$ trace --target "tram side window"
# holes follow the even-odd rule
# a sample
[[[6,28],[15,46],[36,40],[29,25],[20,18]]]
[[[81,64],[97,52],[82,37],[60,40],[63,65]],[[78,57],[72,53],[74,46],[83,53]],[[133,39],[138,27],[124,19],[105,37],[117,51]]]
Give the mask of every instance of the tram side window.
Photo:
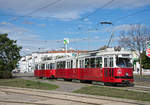
[[[60,69],[64,68],[63,67],[63,62],[61,60],[60,65]]]
[[[69,68],[69,62],[67,62],[67,68]]]
[[[107,64],[107,58],[104,58],[104,67],[105,67],[109,66]]]
[[[78,60],[76,60],[76,68],[78,68]]]
[[[79,66],[80,68],[84,68],[84,60],[79,60]]]
[[[45,69],[47,70],[48,68],[48,64],[44,64],[46,65]]]
[[[89,68],[89,58],[86,58],[85,61],[85,68]]]
[[[47,69],[49,69],[49,64],[47,64]]]
[[[98,68],[102,67],[102,57],[97,57],[96,60],[96,67]]]
[[[110,57],[110,59],[109,63],[110,67],[113,67],[113,57]]]
[[[82,68],[84,68],[84,60],[82,60]]]
[[[70,68],[73,68],[73,60],[71,60]]]
[[[65,69],[65,66],[66,62],[64,60],[63,62],[63,69]]]
[[[38,70],[38,65],[36,65],[35,68],[35,70]]]
[[[71,62],[67,62],[67,68],[71,68]]]
[[[39,63],[38,68],[39,69],[41,69],[41,65]]]
[[[47,69],[49,69],[49,64],[47,64]]]
[[[81,60],[79,61],[80,67],[81,69],[82,67],[82,61]]]
[[[90,66],[91,68],[95,68],[95,58],[90,58]]]
[[[57,62],[57,69],[59,69],[59,62]]]
[[[52,63],[49,64],[49,69],[52,69]]]
[[[55,67],[55,63],[52,63],[52,68],[50,69],[54,69]]]
[[[42,64],[41,67],[42,70],[46,69],[45,68],[45,64]]]

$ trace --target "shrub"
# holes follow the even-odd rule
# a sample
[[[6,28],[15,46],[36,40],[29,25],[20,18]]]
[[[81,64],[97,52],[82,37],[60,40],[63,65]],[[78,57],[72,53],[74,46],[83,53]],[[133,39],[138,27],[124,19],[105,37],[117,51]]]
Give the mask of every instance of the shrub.
[[[5,70],[0,70],[0,79],[3,79],[12,78],[12,74],[11,71],[6,70],[4,71]]]

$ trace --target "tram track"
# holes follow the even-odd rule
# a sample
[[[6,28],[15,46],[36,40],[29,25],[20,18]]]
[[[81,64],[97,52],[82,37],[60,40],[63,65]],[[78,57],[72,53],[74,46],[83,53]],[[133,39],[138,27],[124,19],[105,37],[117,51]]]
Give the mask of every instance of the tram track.
[[[85,86],[93,86],[93,85],[107,87],[111,88],[115,88],[127,90],[135,91],[142,92],[146,92],[150,93],[150,87],[146,86],[143,86],[135,84],[133,87],[131,87],[117,86],[113,87],[115,86],[106,86],[101,82],[97,83],[99,84],[95,84],[87,83],[89,84],[83,83],[80,82],[80,84],[85,84]],[[66,83],[79,84],[79,82],[75,82],[74,80],[74,82],[70,82],[62,80],[57,80],[56,78],[56,81],[65,82]],[[40,79],[39,78],[40,82],[44,82],[49,83],[49,81],[44,80]],[[32,78],[33,79],[26,78],[22,78],[28,80],[38,81],[36,78],[36,80]],[[52,83],[56,84],[55,83],[54,81],[52,82],[50,83]],[[57,83],[56,85],[58,85]]]
[[[52,104],[47,104],[41,103],[43,104],[39,103],[28,102],[24,102],[12,101],[4,101],[0,100],[0,103],[10,103],[13,104],[11,103],[18,104],[25,104],[29,105],[27,104],[32,105],[54,105]],[[1,105],[2,104],[0,104],[0,105]]]
[[[98,104],[91,102],[80,101],[71,99],[67,99],[54,97],[50,96],[44,96],[39,94],[35,94],[23,93],[12,91],[5,90],[1,89],[0,89],[2,92],[12,93],[21,94],[28,95],[32,96],[30,95],[35,96],[47,98],[56,99],[60,100],[69,101],[80,103],[85,103],[87,105],[98,105]],[[35,90],[29,89],[24,89],[26,88],[23,89],[19,88],[16,90],[28,90],[36,92],[39,92],[51,94],[56,94],[61,95],[59,94],[61,93],[51,92],[47,91],[45,92],[41,90],[37,90],[33,89]],[[49,104],[38,103],[36,102],[37,103],[25,102],[11,101],[1,101],[0,99],[0,102],[17,103],[21,103],[30,104],[34,104],[38,105],[36,104],[43,105],[51,105]],[[6,87],[5,89],[7,88],[8,89],[12,89],[13,88],[13,90],[17,88],[11,87],[11,88]],[[69,94],[60,94],[62,95],[67,95]],[[71,96],[77,96],[75,95],[69,95]],[[0,87],[1,88],[1,85]]]
[[[20,88],[8,87],[4,87],[6,88],[4,89],[1,88],[5,88],[1,86],[0,87],[1,91],[6,92],[14,93],[19,94],[29,95],[48,98],[60,100],[69,101],[79,103],[83,103],[89,105],[87,104],[92,105],[102,104],[97,100],[102,100],[111,102],[124,103],[129,104],[133,104],[138,105],[136,104],[141,104],[145,103],[143,104],[148,105],[147,102],[141,102],[133,100],[119,99],[104,97],[95,96],[91,95],[78,94],[62,92],[52,91],[39,90],[33,89]],[[26,103],[29,104],[38,104],[38,103]],[[40,104],[42,103],[39,103],[39,105]],[[48,104],[43,104],[46,105]],[[13,103],[15,103],[14,101]],[[48,105],[50,105],[49,103]],[[54,96],[51,96],[52,95]],[[59,97],[56,97],[57,96]]]

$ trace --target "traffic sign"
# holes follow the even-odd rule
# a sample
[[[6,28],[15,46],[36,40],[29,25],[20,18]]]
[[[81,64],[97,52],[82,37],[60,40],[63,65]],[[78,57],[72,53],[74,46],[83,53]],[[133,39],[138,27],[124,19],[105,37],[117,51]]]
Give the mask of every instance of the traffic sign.
[[[69,39],[68,38],[64,38],[64,44],[68,44],[69,43]]]
[[[150,41],[147,41],[146,44],[146,54],[149,58],[150,56]]]

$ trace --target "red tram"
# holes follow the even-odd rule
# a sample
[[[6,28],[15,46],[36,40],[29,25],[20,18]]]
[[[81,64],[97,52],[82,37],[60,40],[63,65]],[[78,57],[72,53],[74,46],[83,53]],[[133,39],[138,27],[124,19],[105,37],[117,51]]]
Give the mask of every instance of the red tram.
[[[56,78],[61,78],[70,80],[75,79],[80,80],[95,81],[102,82],[106,85],[115,85],[120,84],[133,85],[133,68],[131,63],[131,59],[132,57],[130,52],[125,50],[117,51],[111,49],[111,50],[105,49],[107,50],[99,51],[93,51],[86,54],[81,54],[76,56],[60,58],[47,61],[44,61],[36,65],[34,73],[35,78],[36,77]]]

